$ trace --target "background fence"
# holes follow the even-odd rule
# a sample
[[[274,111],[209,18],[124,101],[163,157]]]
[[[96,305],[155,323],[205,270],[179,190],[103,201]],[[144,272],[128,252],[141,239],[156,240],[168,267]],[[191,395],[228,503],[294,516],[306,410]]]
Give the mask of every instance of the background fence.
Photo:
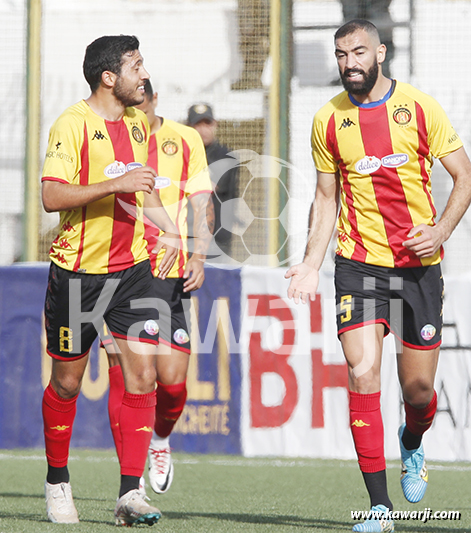
[[[260,154],[274,153],[269,137],[272,132],[274,101],[269,99],[274,61],[270,54],[270,15],[275,5],[292,6],[292,13],[286,23],[293,23],[285,52],[292,62],[282,63],[289,80],[289,135],[285,140],[288,157],[288,195],[291,199],[285,230],[289,238],[288,262],[300,260],[304,244],[308,210],[316,182],[309,143],[312,118],[317,109],[340,90],[333,50],[333,29],[343,22],[342,2],[335,0],[208,0],[67,0],[43,0],[41,32],[41,91],[40,112],[40,167],[45,153],[48,131],[54,120],[65,108],[88,95],[88,87],[82,75],[82,64],[85,47],[100,35],[122,33],[135,34],[139,37],[146,66],[159,93],[159,114],[170,119],[184,121],[189,105],[202,101],[212,105],[219,124],[219,139],[233,149],[248,149]],[[368,0],[344,2],[351,7],[361,3],[364,9],[379,9],[376,21],[389,40],[391,76],[410,83],[439,99],[467,147],[471,140],[468,110],[471,103],[467,62],[469,25],[471,21],[471,2],[463,0]],[[28,7],[32,0],[0,0],[1,33],[0,40],[4,60],[3,81],[0,87],[3,109],[0,131],[0,264],[9,264],[23,257],[27,245],[21,232],[24,215],[26,139],[26,59]],[[269,221],[276,192],[261,159],[258,170],[241,166],[239,190],[256,219],[245,229],[245,212],[239,212],[239,235],[235,237],[233,260],[241,263],[270,265]],[[468,214],[446,246],[445,273],[457,274],[468,269],[471,264],[469,241],[471,220]],[[39,206],[38,220],[30,237],[38,241],[38,260],[46,260],[58,219],[56,214],[46,215]],[[439,213],[443,210],[452,182],[438,163],[434,169],[434,195]],[[323,268],[331,268],[329,257]]]

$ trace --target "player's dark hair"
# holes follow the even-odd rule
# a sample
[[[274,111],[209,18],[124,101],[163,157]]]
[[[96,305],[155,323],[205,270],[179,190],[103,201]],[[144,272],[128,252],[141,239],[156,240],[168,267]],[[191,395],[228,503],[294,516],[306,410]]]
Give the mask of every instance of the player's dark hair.
[[[369,21],[365,19],[354,19],[349,21],[340,27],[336,32],[334,36],[334,40],[342,38],[355,32],[359,30],[363,30],[370,34],[371,36],[375,37],[380,41],[379,33],[375,25]]]
[[[83,66],[83,72],[92,92],[96,91],[100,85],[103,71],[109,71],[119,75],[120,73],[124,54],[135,51],[139,49],[139,41],[136,36],[120,35],[118,36],[104,36],[97,39],[87,46]]]
[[[149,79],[146,79],[144,84],[145,94],[148,101],[151,101],[154,93],[152,85]]]

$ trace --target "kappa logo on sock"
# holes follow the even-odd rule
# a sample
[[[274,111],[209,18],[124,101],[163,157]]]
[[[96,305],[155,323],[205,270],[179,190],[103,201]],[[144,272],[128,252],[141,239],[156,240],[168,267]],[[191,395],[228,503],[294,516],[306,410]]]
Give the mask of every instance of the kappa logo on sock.
[[[139,431],[152,432],[153,431],[151,427],[147,426],[142,426],[144,427],[135,430],[135,431]]]
[[[352,426],[361,427],[369,426],[371,425],[366,423],[362,420],[357,420],[357,419],[351,424]]]
[[[64,425],[57,425],[59,426],[51,427],[49,428],[51,429],[55,429],[59,431],[64,431],[69,428],[70,428],[70,426]]]

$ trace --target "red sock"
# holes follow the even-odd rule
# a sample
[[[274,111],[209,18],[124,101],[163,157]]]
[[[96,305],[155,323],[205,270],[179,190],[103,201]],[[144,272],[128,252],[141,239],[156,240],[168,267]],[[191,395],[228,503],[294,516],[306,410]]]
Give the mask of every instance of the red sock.
[[[147,394],[131,394],[125,390],[119,418],[119,425],[121,436],[121,455],[120,459],[121,471],[121,475],[141,476],[144,470],[148,449],[152,435],[152,429],[154,422],[155,414],[156,396],[155,391]]]
[[[157,401],[155,417],[155,424],[154,428],[157,435],[162,438],[169,436],[174,426],[181,414],[185,405],[187,396],[186,381],[181,383],[168,385],[157,382]]]
[[[76,403],[78,395],[70,399],[61,398],[49,383],[44,392],[42,406],[44,426],[45,447],[48,465],[55,467],[67,467],[70,443],[76,411]]]
[[[109,386],[108,409],[111,429],[117,453],[118,459],[121,460],[122,445],[121,434],[119,426],[119,418],[125,390],[124,380],[122,370],[120,365],[117,365],[109,368]]]
[[[382,418],[380,407],[380,392],[372,394],[360,394],[349,390],[350,425],[361,471],[365,473],[372,473],[380,471],[386,468],[384,453],[384,434]]]
[[[430,403],[426,407],[419,409],[415,408],[405,401],[404,403],[406,416],[406,426],[411,433],[417,436],[421,436],[431,427],[437,408],[437,395],[434,390],[434,395]]]

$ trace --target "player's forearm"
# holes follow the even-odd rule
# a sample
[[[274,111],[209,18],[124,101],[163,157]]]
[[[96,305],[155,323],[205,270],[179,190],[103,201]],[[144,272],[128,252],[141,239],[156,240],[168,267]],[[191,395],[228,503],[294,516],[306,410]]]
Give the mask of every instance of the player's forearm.
[[[309,219],[309,227],[308,240],[304,257],[303,262],[319,271],[333,233],[337,216],[338,205],[335,197],[327,198],[317,193],[316,198],[311,207]]]
[[[215,222],[214,207],[211,196],[210,194],[203,193],[192,197],[191,202],[194,213],[194,223],[193,227],[194,237],[194,249],[193,254],[197,256],[204,261],[213,236]]]
[[[109,180],[94,184],[88,185],[80,185],[70,184],[47,180],[42,183],[42,199],[44,208],[46,212],[66,211],[82,207],[115,193],[113,180]]]
[[[455,179],[454,186],[449,198],[445,209],[436,227],[444,234],[443,242],[445,242],[451,235],[471,203],[471,168],[469,174]]]
[[[156,190],[151,194],[146,194],[144,198],[144,214],[159,228],[165,232],[178,235],[178,230],[173,222],[170,218],[161,201],[158,192]]]

